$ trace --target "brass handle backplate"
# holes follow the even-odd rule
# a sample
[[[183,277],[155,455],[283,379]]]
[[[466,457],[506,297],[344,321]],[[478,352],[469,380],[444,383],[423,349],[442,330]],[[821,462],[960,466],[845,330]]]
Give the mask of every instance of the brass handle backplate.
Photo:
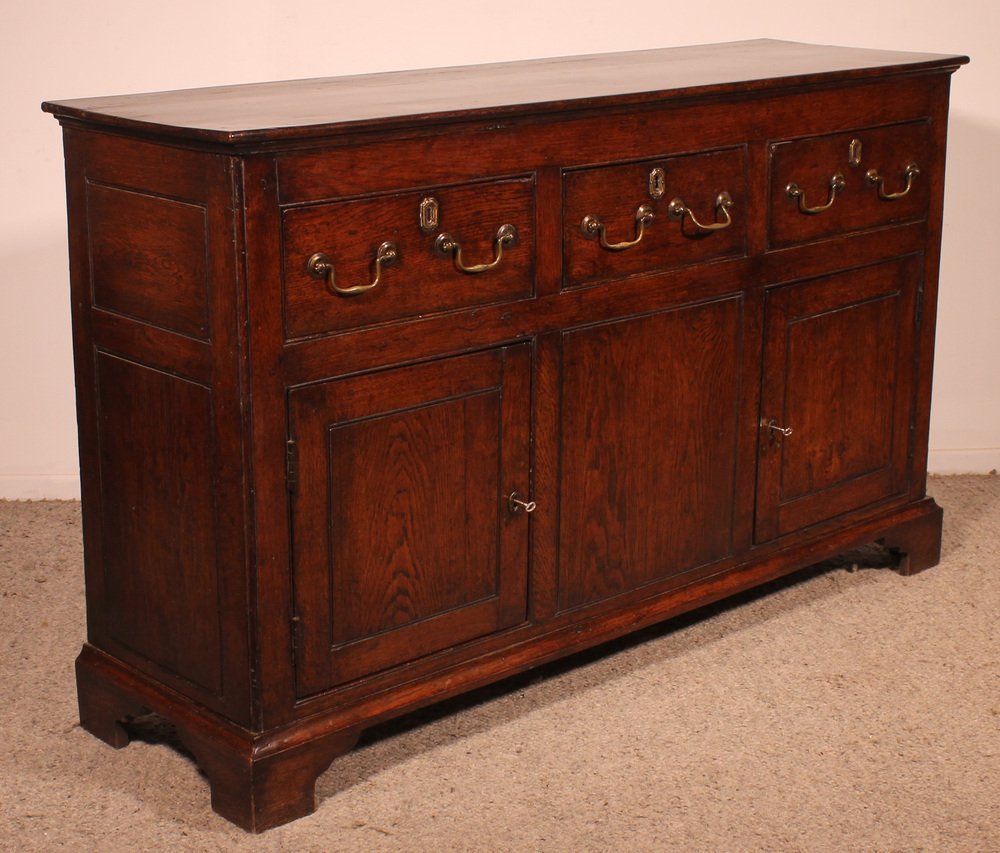
[[[652,222],[655,217],[652,207],[646,204],[641,204],[635,214],[636,230],[634,239],[613,243],[608,242],[606,236],[606,227],[597,216],[586,215],[581,222],[581,230],[584,236],[589,239],[598,238],[600,245],[605,249],[611,251],[621,251],[632,247],[640,243],[643,238],[646,226]]]
[[[833,204],[838,193],[845,188],[846,182],[842,174],[838,173],[831,178],[829,185],[829,194],[827,203],[811,207],[806,205],[803,190],[795,183],[789,183],[786,188],[786,193],[789,198],[797,200],[799,212],[808,215],[818,214],[830,208]]]
[[[342,296],[349,296],[356,295],[375,288],[380,282],[383,267],[391,266],[399,259],[399,253],[396,244],[390,241],[385,241],[377,249],[374,261],[374,278],[370,283],[356,285],[349,287],[340,287],[336,282],[334,264],[326,254],[319,252],[312,255],[307,262],[307,270],[313,277],[326,280],[327,288],[331,294]]]
[[[502,259],[505,247],[517,245],[518,237],[515,227],[511,224],[504,224],[499,227],[495,235],[494,244],[495,255],[492,261],[486,263],[466,266],[462,259],[462,249],[460,243],[450,234],[446,232],[439,234],[434,243],[434,249],[442,257],[452,257],[456,269],[465,274],[476,274],[488,271],[496,267]]]
[[[535,511],[537,504],[533,501],[525,501],[521,499],[521,496],[516,490],[507,497],[508,509],[513,514],[517,514],[521,512],[530,513]]]
[[[668,215],[681,222],[683,228],[683,218],[687,217],[700,232],[710,232],[724,229],[732,225],[732,218],[729,211],[734,203],[728,192],[722,192],[715,198],[715,210],[724,217],[722,221],[716,221],[709,223],[701,223],[681,198],[673,198],[668,207]]]
[[[866,174],[867,181],[876,186],[879,198],[885,201],[891,201],[899,199],[907,195],[912,189],[914,177],[920,174],[920,170],[916,164],[911,162],[904,168],[904,176],[906,180],[905,186],[901,191],[890,193],[884,192],[884,177],[880,176],[876,169],[870,169]]]

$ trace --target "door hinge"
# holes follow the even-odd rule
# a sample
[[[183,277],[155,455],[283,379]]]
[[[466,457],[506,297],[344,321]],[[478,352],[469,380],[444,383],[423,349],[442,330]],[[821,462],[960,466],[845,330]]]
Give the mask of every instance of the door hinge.
[[[290,620],[291,648],[292,663],[294,667],[297,663],[299,641],[299,633],[301,626],[301,618],[297,615],[293,615]]]
[[[286,442],[286,481],[289,492],[294,494],[297,490],[298,478],[298,450],[296,440],[289,438]]]
[[[924,286],[922,280],[918,285],[916,295],[915,325],[917,330],[920,330],[922,325],[924,313]]]

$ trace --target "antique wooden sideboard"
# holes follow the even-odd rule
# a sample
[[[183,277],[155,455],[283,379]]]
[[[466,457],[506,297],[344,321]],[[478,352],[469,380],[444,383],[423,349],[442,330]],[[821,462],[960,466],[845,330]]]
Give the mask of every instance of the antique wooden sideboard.
[[[76,665],[82,725],[119,748],[129,740],[121,722],[150,709],[171,720],[209,778],[216,811],[256,832],[311,812],[315,779],[367,726],[634,630],[878,539],[897,551],[904,573],[938,562],[942,514],[925,489],[950,74],[967,58],[756,41],[733,44],[45,103],[64,127],[89,635]]]

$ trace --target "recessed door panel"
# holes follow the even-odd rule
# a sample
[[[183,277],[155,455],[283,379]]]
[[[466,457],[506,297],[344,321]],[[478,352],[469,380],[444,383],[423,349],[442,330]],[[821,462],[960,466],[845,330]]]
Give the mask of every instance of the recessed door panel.
[[[912,391],[914,300],[921,270],[915,258],[906,258],[834,275],[774,288],[767,293],[757,526],[758,542],[778,536],[905,491]]]
[[[563,610],[606,599],[727,557],[733,552],[734,488],[742,355],[742,297],[735,296],[710,303],[684,306],[644,316],[568,332],[563,336],[562,363],[559,606]]]
[[[379,671],[520,622],[525,616],[528,517],[509,512],[505,496],[511,491],[528,492],[529,355],[522,345],[323,383],[290,392],[290,415],[297,459],[293,503],[299,694],[306,695]]]

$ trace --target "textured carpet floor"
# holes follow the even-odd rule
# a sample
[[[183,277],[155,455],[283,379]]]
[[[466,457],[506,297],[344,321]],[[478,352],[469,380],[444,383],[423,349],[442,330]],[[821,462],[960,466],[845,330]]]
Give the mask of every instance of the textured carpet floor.
[[[0,849],[32,851],[622,851],[1000,851],[1000,477],[934,478],[930,488],[947,513],[942,565],[909,579],[885,570],[812,570],[784,583],[571,660],[377,730],[319,779],[317,814],[257,837],[245,835],[210,811],[207,781],[155,728],[122,751],[109,748],[77,727],[72,664],[85,632],[78,504],[0,502]]]

